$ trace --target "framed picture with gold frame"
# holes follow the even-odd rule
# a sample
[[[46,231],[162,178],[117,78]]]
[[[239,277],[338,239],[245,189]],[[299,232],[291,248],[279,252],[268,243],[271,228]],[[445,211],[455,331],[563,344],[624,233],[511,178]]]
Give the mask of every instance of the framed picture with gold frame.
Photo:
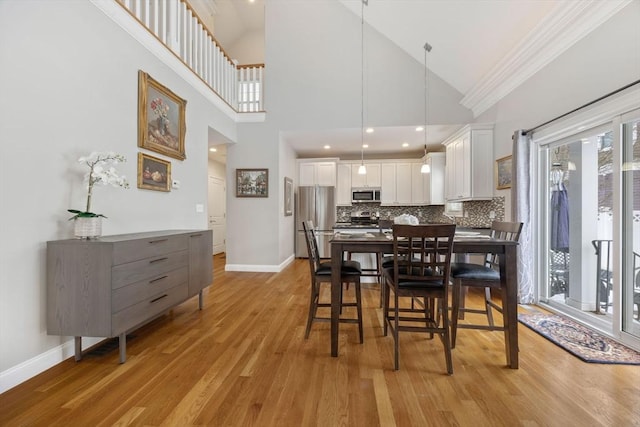
[[[495,173],[496,189],[507,189],[511,188],[512,184],[512,156],[510,155],[496,160],[495,167]]]
[[[182,160],[186,158],[185,151],[185,135],[186,131],[185,118],[186,101],[178,96],[166,87],[139,69],[138,118],[138,146],[176,159]]]
[[[138,163],[137,186],[138,188],[159,191],[169,192],[171,184],[171,163],[162,159],[151,156],[144,153],[138,153]]]

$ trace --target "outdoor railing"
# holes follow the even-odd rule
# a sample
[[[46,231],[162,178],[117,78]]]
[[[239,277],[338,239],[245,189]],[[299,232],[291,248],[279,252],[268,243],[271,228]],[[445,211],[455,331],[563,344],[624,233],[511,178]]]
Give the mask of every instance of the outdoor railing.
[[[212,89],[217,95],[238,112],[250,112],[263,111],[263,90],[264,64],[237,66],[204,25],[193,9],[183,0],[115,0],[172,52],[194,73]]]

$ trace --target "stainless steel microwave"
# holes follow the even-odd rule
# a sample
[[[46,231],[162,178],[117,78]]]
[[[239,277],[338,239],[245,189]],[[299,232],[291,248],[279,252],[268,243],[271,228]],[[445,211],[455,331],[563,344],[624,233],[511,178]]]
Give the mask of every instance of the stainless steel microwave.
[[[374,203],[379,203],[381,199],[380,198],[380,188],[352,188],[352,203],[367,203],[365,202]]]

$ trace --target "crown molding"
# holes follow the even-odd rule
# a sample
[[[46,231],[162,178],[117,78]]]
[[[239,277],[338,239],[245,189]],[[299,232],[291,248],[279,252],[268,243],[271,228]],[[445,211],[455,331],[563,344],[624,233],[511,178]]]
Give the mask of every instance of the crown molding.
[[[613,0],[607,1],[591,0],[560,2],[545,19],[541,22],[495,66],[491,69],[483,79],[470,90],[466,94],[460,103],[467,108],[471,109],[475,118],[511,92],[576,43],[633,1],[634,0]]]

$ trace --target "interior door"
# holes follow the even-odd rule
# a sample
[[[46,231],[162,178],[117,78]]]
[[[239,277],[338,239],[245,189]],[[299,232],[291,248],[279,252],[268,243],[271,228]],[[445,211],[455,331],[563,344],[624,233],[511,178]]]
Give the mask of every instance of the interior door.
[[[226,187],[225,180],[217,177],[210,176],[208,188],[208,203],[209,227],[213,232],[213,244],[212,253],[216,254],[225,252],[226,232]]]

